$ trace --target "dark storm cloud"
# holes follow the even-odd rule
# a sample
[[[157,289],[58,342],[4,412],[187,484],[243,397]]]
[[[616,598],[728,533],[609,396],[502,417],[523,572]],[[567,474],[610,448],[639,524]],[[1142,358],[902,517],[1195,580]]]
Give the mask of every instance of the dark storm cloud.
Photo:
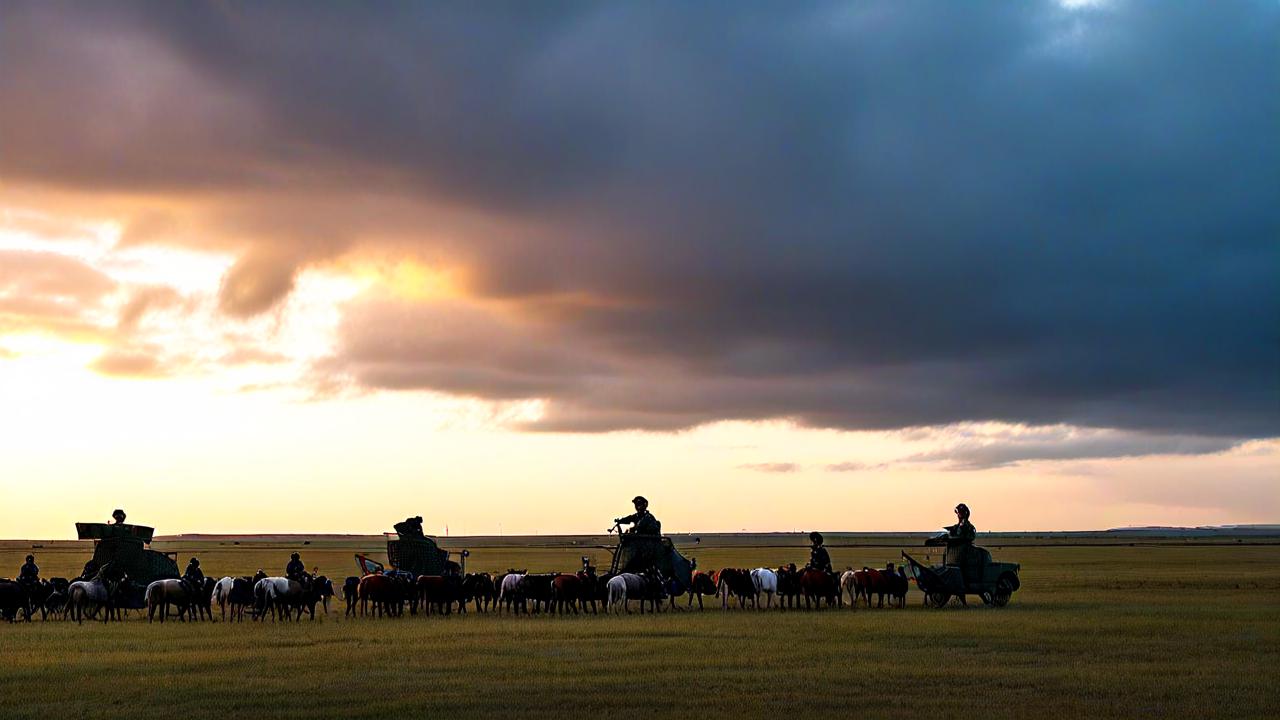
[[[1280,6],[1260,1],[1187,4],[1113,2],[1073,10],[1051,3],[710,3],[446,5],[180,4],[89,6],[6,3],[0,23],[0,171],[17,182],[60,185],[87,192],[136,187],[206,198],[249,248],[224,285],[223,308],[238,316],[262,312],[290,290],[298,267],[343,248],[389,243],[421,257],[463,257],[476,303],[467,308],[367,301],[350,308],[333,366],[371,387],[430,389],[496,399],[547,398],[548,415],[534,427],[553,430],[676,429],[714,420],[789,417],[814,426],[879,429],[975,420],[1069,424],[1230,437],[1280,434],[1280,132]],[[490,225],[458,225],[457,216],[483,216]]]

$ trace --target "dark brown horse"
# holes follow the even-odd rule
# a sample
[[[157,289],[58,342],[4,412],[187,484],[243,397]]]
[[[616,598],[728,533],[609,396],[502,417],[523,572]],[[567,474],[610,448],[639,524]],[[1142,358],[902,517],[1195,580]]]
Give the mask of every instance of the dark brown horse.
[[[799,578],[799,584],[805,600],[806,610],[815,607],[822,609],[822,603],[825,599],[827,607],[842,605],[837,578],[822,570],[808,568],[801,572]]]
[[[469,573],[463,578],[462,587],[462,597],[460,605],[460,611],[465,613],[467,603],[474,601],[477,612],[486,612],[490,609],[490,605],[496,603],[496,588],[493,578],[487,573]]]
[[[754,603],[757,597],[757,592],[755,584],[748,570],[737,568],[723,568],[715,574],[716,585],[722,599],[722,609],[728,609],[728,602],[731,595],[737,599],[739,608],[745,608],[749,602]]]
[[[695,571],[692,576],[687,605],[690,609],[696,595],[699,606],[699,610],[703,610],[703,600],[704,596],[714,596],[718,594],[717,586],[712,574],[707,572],[699,571]]]
[[[437,613],[447,615],[452,613],[453,605],[461,601],[462,578],[455,575],[433,576],[424,575],[417,578],[417,588],[418,598],[425,614],[432,615],[433,608]]]

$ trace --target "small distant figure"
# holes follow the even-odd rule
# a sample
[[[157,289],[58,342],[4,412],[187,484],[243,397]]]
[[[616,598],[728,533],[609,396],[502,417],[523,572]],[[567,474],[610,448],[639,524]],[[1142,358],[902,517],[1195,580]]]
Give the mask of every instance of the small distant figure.
[[[824,538],[820,532],[814,531],[809,534],[809,538],[811,542],[811,553],[809,562],[806,567],[809,568],[822,570],[829,574],[834,575],[834,572],[829,554],[824,545]]]
[[[630,524],[634,525],[626,532],[640,535],[661,536],[661,524],[653,514],[649,512],[647,499],[642,496],[636,496],[632,501],[636,512],[630,515],[614,519],[615,524]]]
[[[114,524],[121,525],[125,523],[126,517],[126,513],[121,509],[117,509],[112,513],[112,517],[114,520]]]
[[[424,538],[423,519],[421,516],[415,516],[398,523],[393,526],[396,532],[402,537]]]
[[[205,576],[200,568],[200,563],[197,558],[191,557],[182,577],[183,583],[187,585],[189,593],[195,593],[203,589]]]
[[[18,578],[18,583],[29,586],[39,584],[39,567],[36,565],[34,555],[27,555],[24,564],[21,566]]]

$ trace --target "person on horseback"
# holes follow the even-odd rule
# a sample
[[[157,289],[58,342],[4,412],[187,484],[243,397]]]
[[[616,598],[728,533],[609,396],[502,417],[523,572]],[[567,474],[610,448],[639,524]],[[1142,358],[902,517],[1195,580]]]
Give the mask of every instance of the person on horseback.
[[[200,567],[200,563],[197,558],[192,557],[189,562],[181,579],[184,585],[186,585],[189,593],[194,595],[202,590],[204,585],[204,575]]]
[[[286,568],[285,573],[287,578],[300,583],[305,589],[309,590],[310,586],[311,576],[306,572],[304,563],[301,561],[299,552],[291,553],[291,559]]]
[[[39,583],[39,568],[35,563],[35,559],[33,555],[27,555],[18,575],[18,582],[23,585],[32,586]]]
[[[642,535],[661,536],[661,524],[652,513],[648,512],[648,500],[642,496],[636,496],[633,501],[636,512],[630,515],[614,519],[615,524],[634,524],[627,532]]]
[[[811,542],[811,553],[809,562],[805,568],[822,570],[831,575],[835,575],[828,550],[824,547],[824,538],[820,532],[814,531],[809,534],[809,538]]]

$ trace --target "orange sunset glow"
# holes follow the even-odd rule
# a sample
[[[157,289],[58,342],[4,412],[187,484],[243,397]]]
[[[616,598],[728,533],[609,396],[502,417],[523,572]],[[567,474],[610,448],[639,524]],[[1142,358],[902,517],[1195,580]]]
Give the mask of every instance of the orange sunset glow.
[[[642,492],[668,532],[932,529],[963,500],[983,531],[1275,523],[1280,516],[1280,243],[1274,72],[1220,81],[1211,68],[1253,61],[1245,41],[1212,46],[1221,64],[1199,64],[1122,32],[1126,12],[1086,3],[1047,3],[1040,20],[1003,24],[1008,35],[966,38],[943,63],[924,32],[901,37],[893,19],[850,10],[794,16],[779,39],[756,43],[775,22],[745,11],[732,32],[690,48],[679,33],[654,32],[640,5],[607,5],[574,22],[485,27],[483,49],[450,39],[480,30],[452,12],[428,16],[409,43],[379,41],[373,13],[343,20],[337,8],[317,8],[305,40],[282,11],[215,3],[167,13],[33,3],[2,12],[0,53],[0,535],[17,538],[72,538],[74,520],[105,519],[115,506],[164,533],[378,533],[406,514],[422,514],[430,534],[598,534]],[[1160,66],[1148,79],[1109,71]]]

